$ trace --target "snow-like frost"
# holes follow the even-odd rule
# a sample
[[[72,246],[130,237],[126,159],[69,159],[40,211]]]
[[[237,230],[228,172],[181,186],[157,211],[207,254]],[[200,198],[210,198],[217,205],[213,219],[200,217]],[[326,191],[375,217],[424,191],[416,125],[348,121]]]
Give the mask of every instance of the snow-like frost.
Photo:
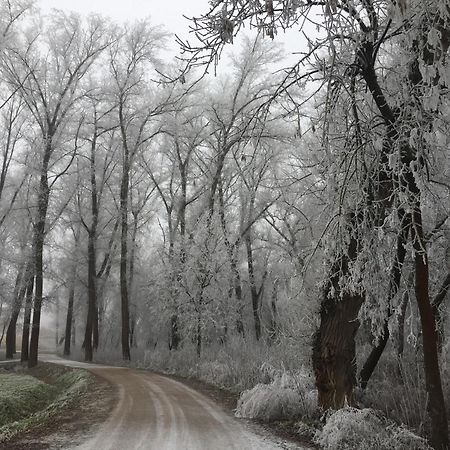
[[[384,417],[378,412],[369,408],[362,409],[350,408],[345,408],[335,412],[329,416],[323,429],[316,432],[314,439],[317,444],[325,450],[352,450],[358,448],[369,450],[431,450],[426,441],[403,426],[398,426]]]
[[[285,372],[280,374],[269,384],[258,384],[253,388],[242,393],[238,402],[235,415],[238,417],[256,419],[264,421],[286,420],[306,416],[310,416],[317,409],[317,393],[311,389],[303,375],[298,377],[294,375]]]
[[[257,419],[265,421],[270,421],[288,419],[298,416],[300,413],[301,398],[298,392],[292,389],[272,385],[259,384],[250,390],[244,391],[239,399],[235,416],[245,418]]]

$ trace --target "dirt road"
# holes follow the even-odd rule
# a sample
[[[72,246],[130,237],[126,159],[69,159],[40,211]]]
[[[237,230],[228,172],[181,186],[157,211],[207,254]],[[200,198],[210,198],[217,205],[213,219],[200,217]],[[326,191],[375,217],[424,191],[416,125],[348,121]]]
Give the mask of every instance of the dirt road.
[[[63,360],[53,357],[44,357],[45,361],[88,369],[107,380],[119,389],[119,401],[108,421],[82,444],[72,448],[79,450],[218,450],[224,449],[255,450],[300,449],[295,444],[283,442],[269,437],[257,435],[246,426],[245,422],[236,420],[212,401],[196,391],[181,383],[166,377],[140,370],[93,365]]]

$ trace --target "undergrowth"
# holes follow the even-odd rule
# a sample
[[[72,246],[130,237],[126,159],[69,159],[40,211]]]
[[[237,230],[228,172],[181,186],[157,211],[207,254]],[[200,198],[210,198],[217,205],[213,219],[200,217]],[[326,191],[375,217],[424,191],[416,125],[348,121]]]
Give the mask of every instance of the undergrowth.
[[[50,364],[45,364],[30,370],[25,369],[13,374],[7,374],[0,376],[0,383],[3,376],[9,387],[9,391],[5,397],[2,391],[1,402],[6,397],[11,400],[10,407],[5,408],[10,412],[9,416],[1,410],[3,421],[0,428],[0,443],[5,443],[17,435],[45,425],[51,420],[59,415],[62,411],[77,405],[86,393],[89,386],[93,379],[93,375],[86,371],[80,369],[66,368]],[[15,403],[14,399],[19,399]],[[1,391],[3,386],[0,385]]]

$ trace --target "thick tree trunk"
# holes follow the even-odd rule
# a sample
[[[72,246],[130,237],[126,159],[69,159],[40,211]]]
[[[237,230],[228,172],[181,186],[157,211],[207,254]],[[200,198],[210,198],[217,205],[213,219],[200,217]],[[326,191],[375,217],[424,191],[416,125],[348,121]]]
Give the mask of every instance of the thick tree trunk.
[[[132,348],[137,346],[135,336],[135,332],[137,316],[137,309],[136,300],[134,294],[134,277],[135,273],[136,251],[137,248],[136,245],[138,226],[138,213],[137,209],[132,211],[133,218],[132,233],[131,244],[131,248],[129,262],[129,286],[128,288],[131,299],[130,306],[130,347]]]
[[[120,268],[120,280],[121,302],[121,321],[122,319],[121,330],[122,354],[124,360],[131,360],[130,349],[130,343],[129,339],[130,335],[130,320],[129,309],[128,286],[128,204],[129,182],[129,157],[127,151],[125,151],[124,163],[122,177],[120,196],[121,216],[121,245]]]
[[[30,326],[32,306],[33,299],[34,283],[34,269],[28,281],[27,286],[25,306],[24,315],[23,330],[22,335],[21,358],[22,362],[28,361],[29,355],[29,342]]]
[[[74,307],[75,293],[76,280],[78,260],[78,252],[80,233],[80,226],[78,226],[74,233],[74,241],[73,260],[70,268],[71,272],[69,276],[69,287],[68,304],[67,308],[64,338],[64,355],[68,356],[71,352],[72,328]]]
[[[93,325],[92,335],[92,339],[93,351],[97,351],[99,346],[100,330],[99,312],[98,301],[97,288],[96,291],[96,306],[94,310]],[[97,282],[96,285],[97,287]]]
[[[413,224],[411,228],[415,258],[415,292],[419,310],[422,332],[426,388],[428,396],[427,409],[431,420],[430,441],[433,448],[437,450],[448,449],[450,445],[449,441],[447,416],[440,375],[437,344],[438,340],[435,318],[429,296],[429,272],[427,246],[423,233],[421,209],[419,199],[420,192],[411,189],[411,193],[417,197],[413,212]],[[409,184],[415,182],[412,172],[409,177]]]
[[[50,192],[47,175],[52,146],[50,136],[47,140],[41,171],[38,201],[38,212],[34,228],[34,239],[33,246],[35,253],[35,293],[33,309],[33,314],[28,365],[30,368],[36,366],[38,362],[38,354],[40,327],[40,323],[43,294],[43,255],[47,212]]]
[[[357,257],[359,243],[357,235],[351,234],[350,244],[346,255],[338,256],[331,269],[330,281],[324,292],[320,310],[320,325],[313,339],[313,347],[312,360],[318,392],[318,404],[323,409],[338,409],[343,407],[346,401],[349,405],[353,405],[353,390],[356,384],[356,351],[355,336],[359,327],[358,315],[364,299],[363,295],[342,291],[339,280],[349,274],[349,263]],[[358,215],[354,214],[349,219],[350,233],[354,233],[357,229]]]
[[[91,362],[93,359],[93,330],[96,305],[96,278],[95,255],[95,238],[90,231],[88,239],[88,303],[86,323],[84,342],[85,361]]]
[[[66,318],[65,330],[64,351],[64,355],[68,356],[71,352],[72,325],[73,319],[73,313],[75,294],[75,269],[71,275],[69,291],[67,311]]]
[[[358,315],[363,301],[363,297],[346,293],[340,298],[329,298],[327,294],[322,303],[320,314],[321,320],[320,327],[314,338],[313,347],[313,364],[318,392],[318,404],[323,409],[341,409],[347,400],[348,405],[353,405],[353,389],[356,383],[356,353],[355,336],[359,327]]]

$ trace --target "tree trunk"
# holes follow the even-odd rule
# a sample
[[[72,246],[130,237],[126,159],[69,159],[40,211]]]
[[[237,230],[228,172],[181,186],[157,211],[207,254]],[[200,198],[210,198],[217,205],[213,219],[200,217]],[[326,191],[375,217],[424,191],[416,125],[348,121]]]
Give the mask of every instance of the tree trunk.
[[[233,244],[229,241],[225,213],[225,206],[223,189],[222,184],[222,179],[221,177],[218,186],[219,212],[221,225],[224,237],[224,241],[229,261],[233,282],[233,287],[237,305],[236,331],[241,335],[245,337],[245,333],[242,316],[242,310],[243,306],[242,297],[242,291],[241,280],[235,254],[240,239]]]
[[[254,321],[254,325],[255,335],[257,341],[260,339],[261,335],[260,305],[260,301],[258,292],[256,287],[255,280],[254,269],[253,252],[251,238],[250,234],[250,230],[248,230],[244,238],[247,254],[247,263],[251,296],[252,304],[252,309]]]
[[[198,358],[202,357],[201,356],[202,346],[203,342],[202,331],[202,316],[203,300],[202,296],[200,296],[197,314],[197,320],[196,341],[196,350]]]
[[[95,238],[90,230],[88,238],[88,303],[86,324],[84,341],[85,361],[91,362],[93,359],[93,332],[96,304],[96,278],[95,255]]]
[[[269,345],[275,342],[277,338],[279,329],[278,326],[278,314],[277,310],[278,290],[278,280],[274,280],[272,288],[271,304],[271,315],[269,331]]]
[[[131,248],[129,262],[129,285],[128,289],[132,300],[130,306],[131,313],[130,314],[130,347],[136,347],[135,330],[137,317],[137,309],[136,300],[134,294],[134,277],[135,273],[136,251],[136,243],[138,227],[138,213],[137,209],[132,211],[133,219],[132,233],[131,244]]]
[[[96,305],[94,311],[92,335],[92,342],[93,350],[97,352],[99,345],[100,324],[99,317],[98,296],[96,293]],[[97,287],[97,282],[96,285]],[[97,288],[96,291],[97,293]]]
[[[129,309],[128,286],[128,204],[129,182],[129,156],[127,150],[125,150],[120,196],[121,218],[121,245],[120,268],[120,280],[121,302],[121,321],[122,319],[121,329],[122,355],[124,360],[131,360],[129,336],[130,338],[130,320]]]
[[[171,316],[170,323],[170,338],[169,349],[172,350],[178,350],[180,344],[180,340],[178,319],[178,315],[175,314]]]
[[[341,409],[347,400],[348,405],[353,405],[353,389],[356,384],[356,351],[355,336],[359,327],[358,315],[365,297],[361,294],[342,291],[340,283],[340,278],[349,275],[349,263],[357,258],[359,244],[359,237],[355,235],[361,215],[354,213],[349,218],[350,243],[346,254],[338,255],[331,269],[330,280],[324,291],[320,311],[320,325],[313,338],[313,347],[312,360],[318,392],[318,404],[323,409]]]
[[[32,307],[34,286],[34,269],[28,281],[27,286],[25,306],[22,338],[21,355],[21,361],[23,362],[28,361],[29,355],[29,340],[30,324]]]
[[[34,239],[33,246],[35,253],[35,293],[33,309],[33,314],[28,365],[31,368],[37,365],[38,361],[38,353],[41,311],[43,296],[43,255],[47,212],[50,192],[47,175],[52,146],[50,137],[48,136],[41,170],[39,191],[38,198],[38,212],[34,229]]]
[[[68,356],[71,352],[72,325],[73,319],[73,311],[75,295],[75,280],[76,274],[75,269],[71,275],[68,303],[66,319],[65,330],[64,351],[64,355]]]
[[[423,235],[422,218],[418,189],[414,192],[411,188],[411,184],[415,183],[414,176],[410,171],[409,182],[411,194],[416,195],[416,201],[413,212],[413,224],[411,228],[415,259],[415,292],[419,310],[422,332],[426,388],[428,396],[427,409],[431,420],[430,441],[433,448],[439,450],[449,448],[448,426],[446,408],[443,393],[439,365],[437,344],[438,340],[435,318],[429,296],[429,271],[427,249],[427,245]]]
[[[359,327],[358,314],[364,299],[360,296],[347,293],[343,294],[342,299],[334,297],[329,298],[327,292],[321,306],[320,315],[321,320],[320,327],[314,338],[313,345],[313,364],[318,392],[318,404],[323,410],[343,408],[346,400],[349,405],[353,405],[353,389],[356,383],[356,351],[355,336]]]

